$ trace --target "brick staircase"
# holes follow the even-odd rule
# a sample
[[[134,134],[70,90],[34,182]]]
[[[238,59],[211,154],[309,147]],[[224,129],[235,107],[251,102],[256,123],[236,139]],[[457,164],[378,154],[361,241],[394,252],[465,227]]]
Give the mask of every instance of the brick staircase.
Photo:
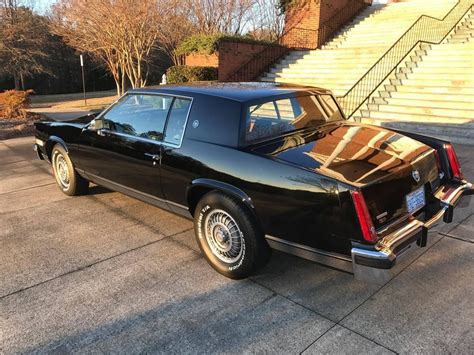
[[[408,130],[439,137],[459,143],[474,144],[474,14],[471,10],[444,42],[438,45],[424,45],[412,53],[407,59],[370,99],[368,103],[356,114],[363,122]]]
[[[375,4],[367,8],[338,33],[335,38],[320,49],[308,51],[293,51],[261,78],[262,81],[299,83],[327,88],[332,90],[336,96],[343,96],[352,86],[421,15],[426,14],[436,17],[443,17],[453,6],[457,2],[454,0],[414,0],[405,2],[391,3],[387,5]]]

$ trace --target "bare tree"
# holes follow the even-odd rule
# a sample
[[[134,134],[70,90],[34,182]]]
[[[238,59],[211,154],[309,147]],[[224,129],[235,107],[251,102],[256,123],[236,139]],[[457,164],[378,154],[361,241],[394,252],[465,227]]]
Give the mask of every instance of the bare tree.
[[[105,63],[115,80],[118,94],[123,94],[126,78],[133,87],[141,87],[146,85],[150,67],[150,61],[157,50],[166,50],[158,44],[162,27],[177,0],[142,0],[138,2],[130,0],[61,0],[53,7],[52,28],[54,32],[63,37],[66,43],[80,51],[89,53]]]
[[[196,30],[195,27],[191,21],[189,9],[185,6],[180,6],[173,6],[173,12],[169,13],[167,18],[161,27],[161,31],[159,37],[160,46],[167,55],[172,61],[174,65],[183,65],[183,57],[176,55],[175,50],[180,43],[186,38],[193,34]]]
[[[255,0],[249,25],[250,29],[249,32],[254,38],[259,39],[273,41],[280,37],[283,33],[284,25],[284,14],[281,8],[280,0]]]
[[[13,76],[16,90],[24,89],[24,77],[29,76],[35,73],[40,73],[49,72],[42,60],[48,56],[43,50],[48,37],[48,28],[43,18],[33,13],[29,8],[19,5],[18,0],[0,0],[0,74],[9,74]]]
[[[256,0],[183,0],[183,5],[188,6],[191,21],[194,25],[197,33],[204,33],[208,34],[215,33],[240,34],[246,29],[249,20],[249,16]]]

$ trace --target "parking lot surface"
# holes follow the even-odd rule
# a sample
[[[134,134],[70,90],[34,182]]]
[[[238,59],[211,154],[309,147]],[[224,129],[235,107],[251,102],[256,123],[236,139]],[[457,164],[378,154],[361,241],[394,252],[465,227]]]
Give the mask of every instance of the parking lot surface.
[[[33,137],[0,141],[0,353],[33,352],[108,352],[125,353],[146,352],[203,353],[215,352],[328,353],[359,353],[370,354],[426,352],[474,353],[474,198],[456,210],[454,223],[437,227],[430,235],[429,246],[397,265],[395,278],[382,286],[355,281],[352,275],[275,251],[269,264],[254,277],[239,281],[229,280],[213,271],[200,254],[194,239],[191,222],[118,193],[94,186],[88,195],[73,198],[63,195],[56,185],[48,164],[37,160],[32,149]],[[474,147],[458,146],[457,150],[466,177],[474,182]]]

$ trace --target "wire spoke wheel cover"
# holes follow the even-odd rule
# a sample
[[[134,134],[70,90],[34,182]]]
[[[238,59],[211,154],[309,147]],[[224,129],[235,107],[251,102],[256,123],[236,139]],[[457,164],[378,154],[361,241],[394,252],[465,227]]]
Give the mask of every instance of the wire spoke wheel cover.
[[[233,218],[226,212],[223,210],[217,209],[210,212],[206,218],[204,226],[206,240],[213,254],[222,261],[229,264],[237,262],[241,257],[245,249],[245,241],[242,233],[239,227]]]
[[[68,164],[64,156],[59,152],[55,152],[54,158],[53,160],[55,173],[57,180],[62,188],[64,189],[68,189],[70,185],[70,181],[69,168]]]

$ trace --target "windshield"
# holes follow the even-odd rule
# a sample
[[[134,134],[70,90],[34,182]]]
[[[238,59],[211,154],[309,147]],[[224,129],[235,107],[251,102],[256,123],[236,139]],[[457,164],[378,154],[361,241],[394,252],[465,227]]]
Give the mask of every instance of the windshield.
[[[266,140],[281,135],[281,134],[304,128],[315,127],[327,122],[344,120],[343,116],[337,104],[331,95],[311,95],[307,96],[294,97],[266,102],[262,104],[255,105],[247,107],[247,114],[244,139],[246,143],[251,143]]]

